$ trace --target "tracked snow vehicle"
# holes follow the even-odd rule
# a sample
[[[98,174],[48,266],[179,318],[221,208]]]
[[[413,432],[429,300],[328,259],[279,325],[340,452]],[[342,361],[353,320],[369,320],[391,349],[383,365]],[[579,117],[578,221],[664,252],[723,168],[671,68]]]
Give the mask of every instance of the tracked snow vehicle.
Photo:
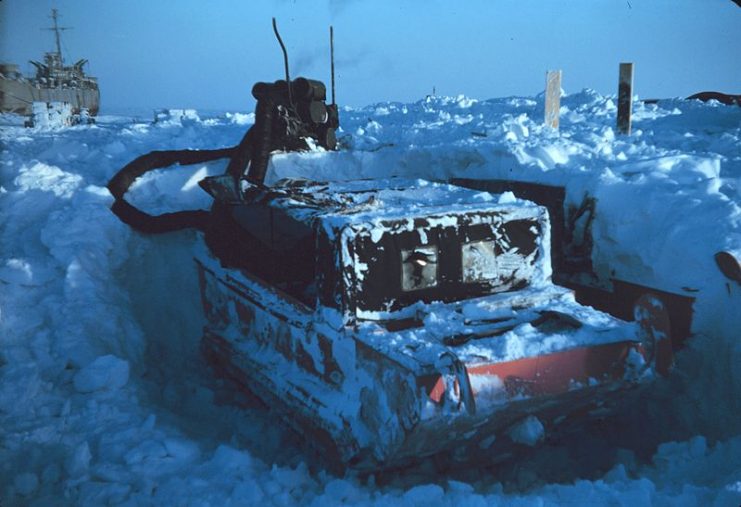
[[[107,185],[116,200],[112,210],[123,220],[143,232],[154,233],[189,227],[201,229],[195,258],[206,319],[201,348],[217,372],[260,397],[336,464],[363,470],[397,467],[430,456],[448,453],[494,461],[515,444],[535,444],[545,431],[567,423],[570,414],[605,413],[618,398],[671,366],[671,347],[666,313],[658,299],[644,296],[636,306],[638,323],[628,323],[577,303],[571,291],[551,283],[550,220],[546,208],[506,193],[499,195],[442,183],[390,179],[327,183],[287,180],[267,188],[263,183],[270,151],[306,148],[308,138],[328,150],[335,149],[334,131],[339,125],[336,104],[326,105],[324,84],[314,80],[290,79],[286,63],[286,80],[253,87],[257,105],[256,121],[237,147],[214,150],[159,151],[143,155],[123,168]],[[180,212],[153,217],[136,209],[123,198],[132,181],[148,171],[177,164],[199,163],[229,157],[226,174],[207,178],[199,184],[215,198],[211,211]]]
[[[536,417],[547,427],[577,411],[608,408],[611,395],[649,379],[655,365],[667,362],[661,310],[653,299],[643,302],[643,329],[576,303],[571,292],[550,282],[549,225],[546,209],[530,203],[438,183],[387,180],[332,183],[286,182],[267,191],[248,189],[246,198],[221,202],[219,227],[209,232],[196,258],[207,323],[202,350],[219,371],[253,392],[281,413],[287,422],[339,462],[362,470],[398,466],[436,453],[464,449],[485,453],[495,443],[511,446],[519,423]],[[208,186],[215,196],[226,195],[213,180]]]

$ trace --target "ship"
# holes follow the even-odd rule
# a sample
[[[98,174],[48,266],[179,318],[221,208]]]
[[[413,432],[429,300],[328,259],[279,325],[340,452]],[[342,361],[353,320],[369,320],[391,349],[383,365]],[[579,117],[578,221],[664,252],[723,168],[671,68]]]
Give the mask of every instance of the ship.
[[[33,102],[62,102],[69,103],[73,114],[79,114],[85,109],[91,117],[97,115],[99,109],[100,97],[97,78],[86,75],[82,67],[89,61],[82,58],[72,65],[65,65],[61,49],[60,32],[69,28],[58,26],[58,11],[52,8],[51,15],[53,26],[47,29],[55,33],[56,50],[44,54],[43,63],[36,61],[29,61],[37,69],[34,76],[23,76],[17,64],[9,63],[0,63],[0,113],[14,113],[27,116],[32,114]]]

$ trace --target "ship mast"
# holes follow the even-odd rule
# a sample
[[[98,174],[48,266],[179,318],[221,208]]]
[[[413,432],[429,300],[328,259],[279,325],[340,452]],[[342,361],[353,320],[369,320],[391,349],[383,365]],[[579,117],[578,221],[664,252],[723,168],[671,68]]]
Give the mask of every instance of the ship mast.
[[[53,21],[53,27],[45,29],[55,32],[55,37],[57,53],[59,57],[61,63],[63,59],[61,48],[60,37],[60,31],[67,30],[71,27],[59,27],[57,21],[58,17],[58,13],[57,9],[52,9],[52,13],[51,17]]]

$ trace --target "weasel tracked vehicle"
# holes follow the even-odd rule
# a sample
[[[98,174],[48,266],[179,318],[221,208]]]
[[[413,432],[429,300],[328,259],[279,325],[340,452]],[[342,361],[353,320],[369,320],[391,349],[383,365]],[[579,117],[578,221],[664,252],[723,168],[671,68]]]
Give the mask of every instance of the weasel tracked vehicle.
[[[659,302],[648,297],[639,304],[639,323],[628,323],[576,303],[571,292],[550,282],[549,224],[546,210],[529,202],[439,183],[389,180],[336,183],[285,182],[269,189],[247,188],[242,198],[224,198],[233,194],[225,177],[214,177],[203,184],[217,199],[217,227],[206,232],[196,259],[207,323],[201,347],[216,370],[259,396],[310,442],[341,464],[366,471],[402,465],[429,455],[467,449],[478,455],[516,442],[532,444],[543,436],[536,433],[573,413],[608,408],[615,394],[633,388],[667,364],[667,323]]]

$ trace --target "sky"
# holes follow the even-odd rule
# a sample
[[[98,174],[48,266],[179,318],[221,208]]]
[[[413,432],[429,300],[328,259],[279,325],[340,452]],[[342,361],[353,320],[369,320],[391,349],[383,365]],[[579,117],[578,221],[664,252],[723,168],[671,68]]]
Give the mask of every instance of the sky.
[[[388,101],[414,102],[433,92],[454,97],[461,94],[478,99],[514,96],[532,96],[544,91],[546,70],[562,69],[562,89],[571,94],[588,87],[604,94],[616,94],[619,62],[634,62],[634,92],[643,98],[679,97],[707,90],[741,94],[741,9],[731,0],[213,0],[0,0],[0,61],[20,64],[27,74],[33,70],[27,60],[39,60],[54,47],[53,33],[41,28],[51,26],[50,13],[52,7],[59,9],[61,26],[73,28],[62,33],[64,58],[70,64],[84,57],[89,60],[88,72],[100,80],[102,111],[183,107],[210,110],[253,111],[251,88],[256,81],[272,81],[284,77],[282,53],[272,31],[271,18],[276,16],[282,37],[288,48],[291,77],[304,76],[329,82],[329,26],[334,25],[337,101],[340,105],[361,106]]]

